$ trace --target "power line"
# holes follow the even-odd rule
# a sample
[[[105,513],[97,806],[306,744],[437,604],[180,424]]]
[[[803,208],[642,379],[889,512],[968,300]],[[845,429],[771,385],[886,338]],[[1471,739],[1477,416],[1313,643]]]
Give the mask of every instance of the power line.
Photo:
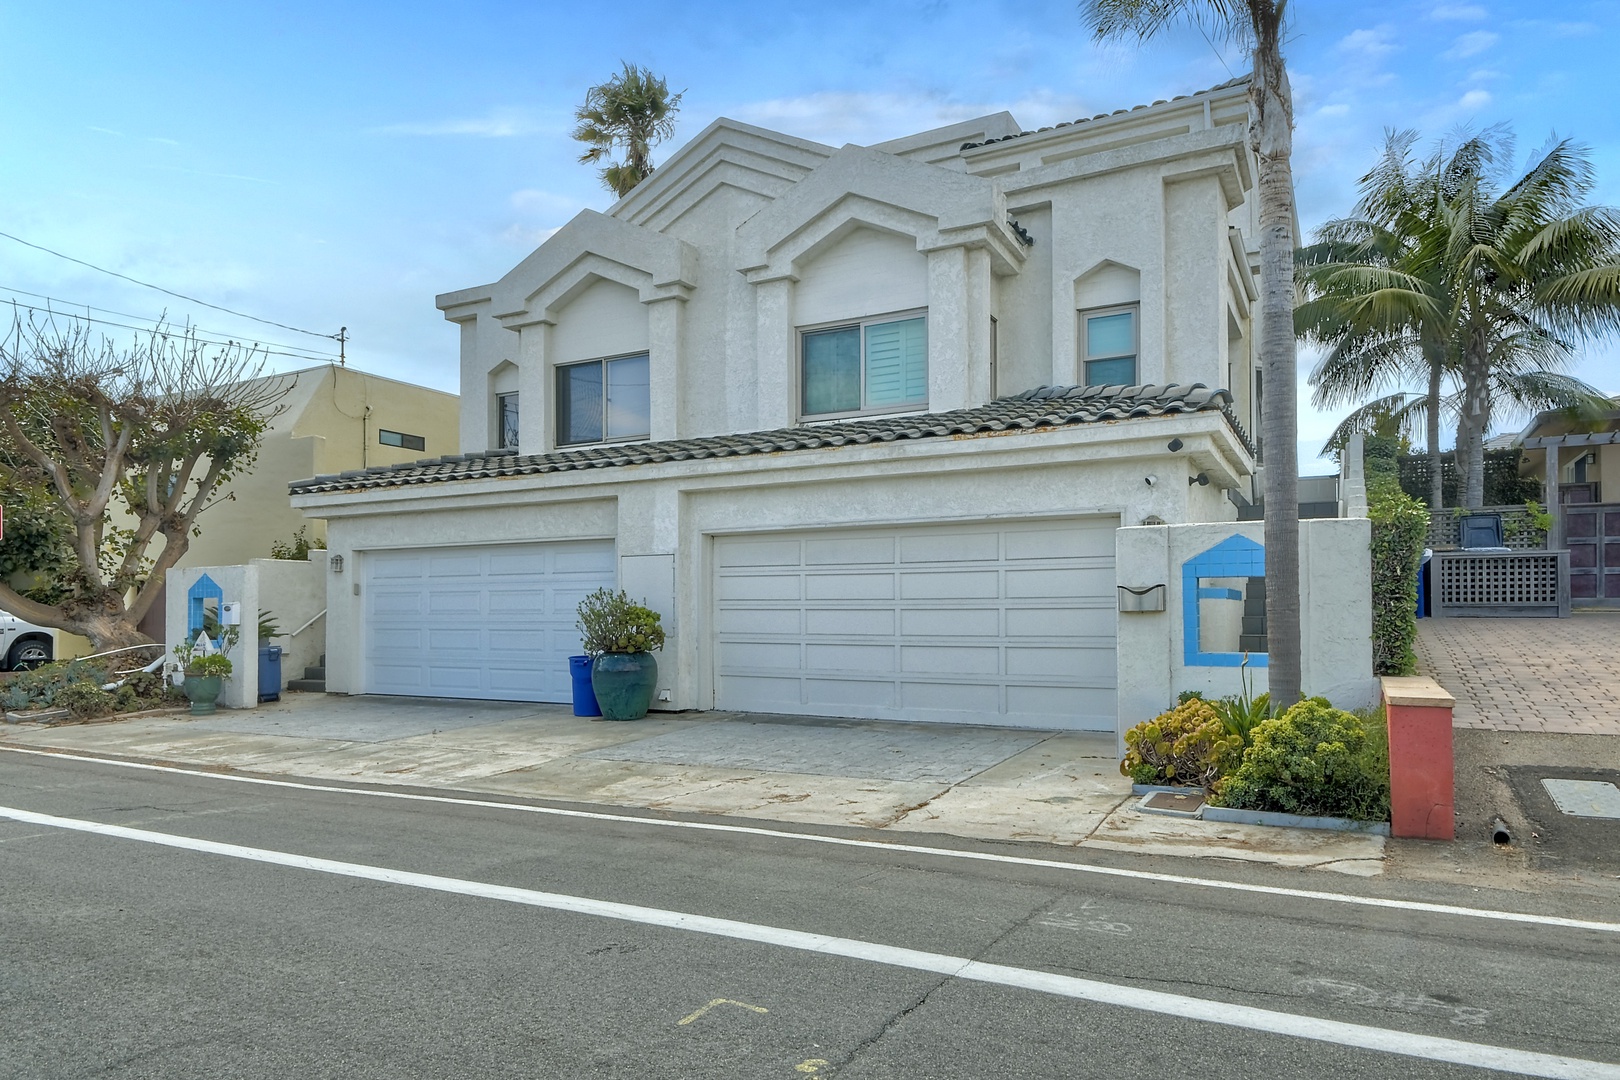
[[[337,340],[339,335],[321,333],[279,322],[260,318],[214,304],[152,284],[118,272],[112,271],[88,262],[22,239],[11,234],[0,231],[0,236],[33,249],[38,250],[91,269],[205,307],[252,321],[315,337]]]
[[[151,326],[139,326],[65,312],[45,307],[13,301],[13,306],[23,310],[51,315],[65,315],[90,323],[142,332],[151,332]],[[268,356],[279,356],[325,363],[333,363],[337,358],[327,355],[316,355],[257,347],[253,350]],[[246,345],[241,341],[206,338],[193,333],[192,339],[202,344],[225,347]]]
[[[97,311],[126,318],[155,322],[160,321],[140,314],[119,311],[88,304],[69,301],[65,299],[0,285],[0,291],[33,298],[63,305],[68,308],[90,311]],[[281,342],[262,340],[254,343],[303,351],[303,347]],[[187,323],[188,327],[196,333],[219,336],[218,332],[208,331],[199,326]],[[323,358],[339,359],[338,355],[328,356],[321,354]],[[41,310],[33,308],[29,310]]]

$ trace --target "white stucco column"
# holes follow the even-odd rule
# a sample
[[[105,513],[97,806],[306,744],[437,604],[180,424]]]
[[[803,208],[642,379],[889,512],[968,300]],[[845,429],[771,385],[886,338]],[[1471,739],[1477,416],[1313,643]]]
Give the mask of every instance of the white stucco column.
[[[647,301],[649,344],[649,370],[651,401],[650,436],[654,440],[677,439],[681,428],[681,382],[679,376],[685,298],[678,296],[666,296]]]
[[[968,253],[959,246],[928,251],[928,323],[929,409],[936,412],[965,407],[969,402],[969,373],[970,356],[968,324],[973,307],[970,297]],[[985,357],[988,353],[988,329],[985,325]]]
[[[785,277],[755,284],[757,370],[757,421],[759,429],[764,430],[791,426],[797,418],[798,408],[796,384],[798,369],[792,320],[793,280]]]
[[[1162,296],[1164,337],[1162,354],[1155,358],[1144,345],[1139,364],[1139,383],[1204,382],[1215,386],[1226,383],[1224,359],[1227,332],[1225,267],[1229,257],[1225,232],[1226,205],[1217,178],[1207,176],[1169,182],[1164,185],[1165,227],[1165,267]]]
[[[480,452],[489,447],[492,397],[488,367],[481,360],[478,347],[479,328],[476,315],[458,321],[460,344],[459,453]]]
[[[676,556],[681,519],[681,495],[675,483],[625,486],[618,497],[618,533],[616,538],[619,569],[619,586],[634,600],[658,611],[666,637],[665,647],[656,655],[659,673],[652,706],[655,710],[694,708],[691,676],[695,662],[696,635],[687,643],[681,633],[684,612],[699,602],[692,582],[686,582],[684,592],[676,584]]]
[[[992,282],[991,259],[988,249],[967,249],[964,260],[965,280],[965,311],[964,338],[967,361],[964,405],[970,407],[986,403],[992,399],[991,308]]]
[[[536,322],[515,328],[518,334],[519,450],[525,454],[545,453],[550,449],[549,398],[547,355],[548,323]],[[496,431],[491,434],[498,442],[500,433]]]

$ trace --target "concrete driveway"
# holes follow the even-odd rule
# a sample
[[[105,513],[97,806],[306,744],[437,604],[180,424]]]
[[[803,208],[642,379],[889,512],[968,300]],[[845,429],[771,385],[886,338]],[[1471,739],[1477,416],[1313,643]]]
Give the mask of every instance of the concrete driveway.
[[[11,728],[0,734],[0,748],[15,745],[266,774],[367,783],[460,789],[542,800],[999,840],[1018,840],[1147,853],[1232,858],[1371,875],[1380,872],[1384,841],[1378,837],[1182,820],[1140,813],[1117,766],[1114,734],[712,713],[654,714],[639,722],[615,723],[575,718],[565,706],[289,693],[282,702],[195,719],[180,715],[41,729]]]

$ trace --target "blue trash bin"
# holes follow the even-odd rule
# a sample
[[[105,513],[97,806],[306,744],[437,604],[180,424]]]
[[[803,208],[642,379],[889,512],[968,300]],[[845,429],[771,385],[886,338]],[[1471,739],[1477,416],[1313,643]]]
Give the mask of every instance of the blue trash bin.
[[[573,715],[580,717],[597,717],[602,715],[594,691],[591,680],[592,660],[589,656],[573,656],[569,658],[572,681]]]
[[[281,646],[266,645],[259,648],[258,678],[258,702],[279,701],[281,690],[282,656],[283,650]]]

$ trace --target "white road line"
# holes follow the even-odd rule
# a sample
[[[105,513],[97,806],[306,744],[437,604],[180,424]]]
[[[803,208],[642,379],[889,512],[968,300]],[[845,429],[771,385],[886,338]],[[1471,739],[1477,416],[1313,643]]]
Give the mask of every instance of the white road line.
[[[1620,1065],[1546,1054],[1292,1014],[880,944],[739,921],[306,856],[0,807],[0,816],[27,823],[316,872],[520,904],[847,958],[1233,1027],[1392,1054],[1532,1076],[1573,1080],[1620,1080]]]
[[[50,751],[0,746],[0,751],[210,779],[315,792],[506,810],[560,817],[755,836],[776,839],[1036,868],[1351,905],[1620,934],[1620,923],[1588,920],[1443,904],[1280,887],[1044,859],[743,826],[577,810],[507,802],[334,786],[199,770]]]

